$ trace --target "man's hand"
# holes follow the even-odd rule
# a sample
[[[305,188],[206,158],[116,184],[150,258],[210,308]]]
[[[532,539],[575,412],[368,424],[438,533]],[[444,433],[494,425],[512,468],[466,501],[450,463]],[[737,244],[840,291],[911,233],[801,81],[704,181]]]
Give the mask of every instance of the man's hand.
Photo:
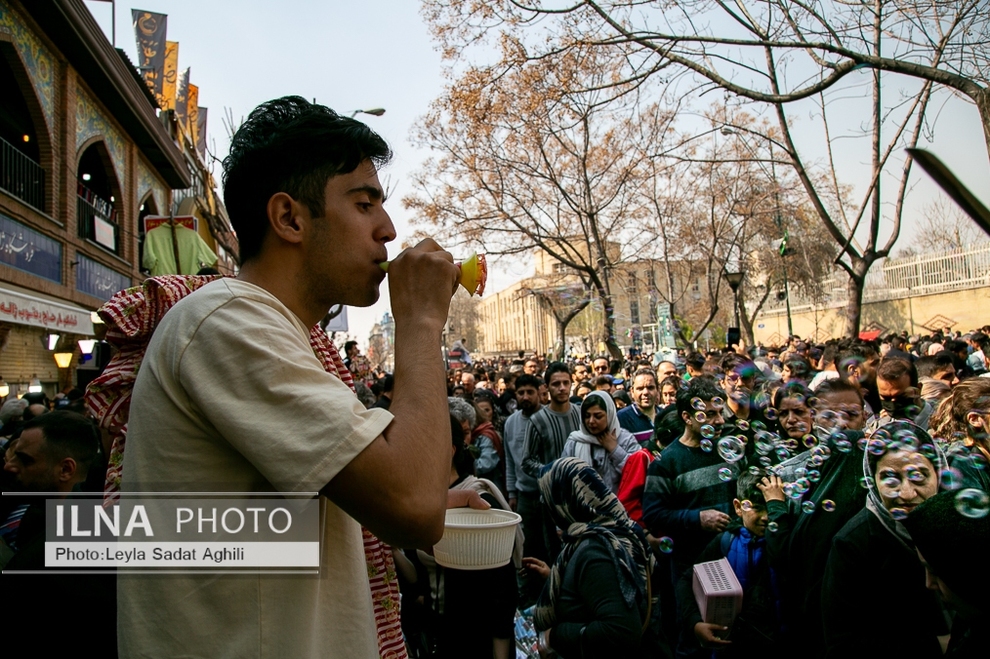
[[[450,301],[456,288],[460,273],[451,256],[431,239],[425,239],[414,247],[404,250],[389,265],[388,277],[392,311],[398,325],[413,320],[434,327],[438,334],[447,319]]]
[[[726,514],[720,511],[712,509],[700,511],[700,522],[703,529],[713,532],[720,532],[724,531],[730,521],[730,517]]]
[[[772,474],[763,478],[756,486],[763,494],[766,501],[774,500],[784,502],[786,499],[783,489],[783,482],[777,474]]]
[[[709,623],[700,622],[695,624],[694,629],[694,633],[701,646],[706,648],[717,649],[731,645],[731,641],[724,640],[719,638],[718,634],[725,634],[729,629],[726,627]]]
[[[447,509],[467,507],[480,510],[486,510],[491,507],[489,503],[483,499],[477,491],[471,490],[448,490],[447,497]]]
[[[512,511],[517,511],[518,499],[514,497],[510,497],[508,500],[509,505]]]

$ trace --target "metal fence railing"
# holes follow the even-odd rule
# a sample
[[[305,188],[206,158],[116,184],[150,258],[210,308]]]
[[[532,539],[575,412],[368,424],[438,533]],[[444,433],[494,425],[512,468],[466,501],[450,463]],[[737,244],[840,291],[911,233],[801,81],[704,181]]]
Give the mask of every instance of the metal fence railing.
[[[879,261],[874,264],[867,276],[863,294],[863,302],[876,302],[914,297],[990,285],[990,240],[960,249]],[[848,277],[844,271],[837,269],[830,278],[823,281],[813,290],[791,286],[791,313],[817,308],[844,307],[848,301]],[[765,304],[761,314],[773,315],[786,312],[786,302],[773,299]]]
[[[39,210],[45,212],[45,190],[46,172],[41,166],[4,139],[0,138],[0,188]]]

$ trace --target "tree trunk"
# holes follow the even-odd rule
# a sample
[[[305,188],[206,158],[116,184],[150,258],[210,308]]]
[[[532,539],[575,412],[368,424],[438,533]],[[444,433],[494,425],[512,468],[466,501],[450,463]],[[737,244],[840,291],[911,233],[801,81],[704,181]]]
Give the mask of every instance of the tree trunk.
[[[978,93],[975,97],[977,107],[983,128],[988,154],[990,157],[990,87]]]
[[[862,311],[862,303],[863,291],[865,280],[865,275],[856,275],[850,274],[847,286],[848,298],[846,313],[846,336],[850,338],[856,338],[860,331]],[[853,265],[853,269],[857,272],[861,270],[859,266],[859,259]]]
[[[623,360],[622,352],[617,343],[615,336],[615,332],[614,309],[611,296],[605,293],[602,299],[605,312],[604,315],[604,327],[606,335],[605,345],[612,359],[617,360]]]

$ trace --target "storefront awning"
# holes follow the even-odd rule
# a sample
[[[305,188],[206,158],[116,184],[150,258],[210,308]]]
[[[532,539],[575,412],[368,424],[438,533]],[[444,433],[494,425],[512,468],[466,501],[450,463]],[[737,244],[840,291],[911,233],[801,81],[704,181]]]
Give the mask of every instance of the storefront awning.
[[[881,334],[883,330],[870,330],[868,331],[861,331],[858,336],[860,340],[867,341],[872,341],[878,338]]]
[[[64,300],[9,284],[4,283],[0,285],[0,322],[7,322],[35,327],[56,332],[63,332],[86,336],[94,336],[94,329],[89,310]]]

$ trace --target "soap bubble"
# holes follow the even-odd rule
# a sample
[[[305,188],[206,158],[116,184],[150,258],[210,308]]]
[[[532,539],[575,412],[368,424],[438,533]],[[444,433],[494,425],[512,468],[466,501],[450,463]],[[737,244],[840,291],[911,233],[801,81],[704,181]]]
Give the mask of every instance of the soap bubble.
[[[869,476],[864,476],[859,479],[859,485],[864,489],[868,489],[874,485],[874,479]]]
[[[701,434],[704,438],[710,439],[716,437],[716,431],[714,426],[706,424],[702,426],[700,430]]]
[[[795,494],[799,499],[802,495],[799,493],[795,493],[795,489],[794,484],[789,482],[784,484],[782,488],[783,493],[789,498],[795,498]]]
[[[813,434],[807,434],[803,437],[802,442],[805,447],[811,449],[818,445],[818,440]]]
[[[777,522],[770,521],[767,526],[767,530],[772,533],[777,532],[779,528],[779,526]]]
[[[940,471],[940,484],[943,489],[950,491],[959,489],[962,485],[962,474],[957,468],[948,467]]]
[[[731,469],[727,467],[723,467],[718,470],[718,474],[719,478],[722,482],[728,482],[732,480],[734,476]]]
[[[758,420],[754,420],[750,425],[753,430],[766,430],[766,424]]]
[[[772,465],[772,459],[768,456],[762,456],[759,458],[759,462],[763,467],[768,468]]]
[[[726,462],[733,463],[738,461],[744,457],[744,447],[737,437],[729,436],[719,440],[718,445],[718,453]]]
[[[778,416],[777,410],[769,406],[764,413],[765,417],[769,420],[776,420]]]
[[[908,511],[903,508],[898,507],[890,509],[890,513],[894,520],[901,521],[905,519],[908,515]]]
[[[801,506],[803,513],[807,514],[811,514],[815,512],[816,507],[815,503],[811,501],[806,501]]]
[[[703,411],[697,411],[694,415],[695,420],[699,423],[707,423],[707,414]]]
[[[884,490],[890,491],[894,491],[899,489],[900,483],[900,479],[894,476],[889,476],[881,480],[880,484]]]
[[[751,465],[748,469],[749,473],[755,476],[760,474],[762,470],[756,465]]]
[[[752,511],[753,507],[751,501],[747,499],[741,502],[741,509],[744,511],[748,512]]]
[[[978,471],[983,471],[987,469],[988,463],[987,459],[980,453],[974,451],[970,457],[970,461],[972,468]]]
[[[914,483],[919,483],[924,482],[927,478],[926,474],[922,471],[920,465],[912,464],[906,467],[905,470],[908,480]]]
[[[820,481],[820,471],[813,469],[807,472],[807,478],[810,482],[814,483]]]
[[[886,451],[887,447],[886,442],[883,440],[878,438],[870,439],[867,445],[867,449],[872,455],[877,456],[882,455]]]
[[[937,455],[936,450],[932,444],[926,443],[921,445],[920,449],[921,454],[925,456],[929,461],[935,461]]]
[[[702,439],[700,442],[700,447],[702,451],[708,453],[712,451],[713,445],[712,441],[709,439]]]
[[[747,431],[750,427],[749,421],[742,419],[738,419],[735,424],[738,429],[742,431]]]
[[[725,404],[724,400],[719,397],[713,397],[710,402],[713,409],[717,410],[721,410],[724,408]]]
[[[670,554],[673,550],[673,546],[674,544],[672,539],[665,536],[658,539],[658,545],[659,551],[666,554]]]
[[[957,511],[962,515],[969,518],[978,519],[986,516],[990,510],[990,496],[982,490],[975,488],[967,488],[959,491],[956,496],[955,505]]]
[[[707,407],[706,402],[699,397],[694,397],[691,401],[691,405],[693,409],[700,411],[705,411]]]
[[[852,443],[841,434],[836,437],[833,443],[836,449],[842,453],[849,453],[852,448]]]
[[[765,455],[769,454],[774,448],[774,442],[771,433],[764,431],[757,431],[755,434],[755,447],[758,453]]]
[[[827,512],[832,512],[836,509],[836,505],[834,501],[829,499],[825,499],[827,500],[823,500],[821,505],[823,510]]]
[[[799,467],[794,470],[794,474],[795,478],[802,478],[806,476],[808,470],[804,467]]]

